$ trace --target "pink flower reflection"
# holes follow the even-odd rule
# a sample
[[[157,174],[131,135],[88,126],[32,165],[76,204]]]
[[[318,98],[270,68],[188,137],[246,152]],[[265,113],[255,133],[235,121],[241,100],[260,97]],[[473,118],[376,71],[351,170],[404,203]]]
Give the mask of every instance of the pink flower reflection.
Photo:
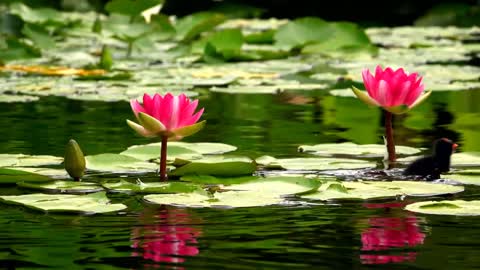
[[[156,262],[177,263],[183,263],[188,256],[195,256],[199,253],[197,237],[201,236],[201,229],[187,226],[193,222],[186,209],[164,209],[157,215],[150,216],[151,220],[141,216],[143,223],[152,224],[134,228],[132,235],[132,248],[136,249],[132,256],[140,256],[147,260]]]
[[[416,252],[404,252],[400,254],[391,254],[391,249],[400,248],[405,248],[414,247],[423,244],[426,235],[420,231],[418,224],[419,220],[415,215],[409,215],[405,217],[373,217],[368,219],[369,228],[362,232],[361,236],[362,246],[362,251],[384,251],[389,250],[388,254],[377,254],[375,253],[361,254],[360,258],[363,264],[383,264],[390,263],[413,262],[416,258]],[[403,204],[385,204],[384,208],[398,208],[403,206]],[[374,205],[364,205],[369,208],[381,208],[379,203]]]

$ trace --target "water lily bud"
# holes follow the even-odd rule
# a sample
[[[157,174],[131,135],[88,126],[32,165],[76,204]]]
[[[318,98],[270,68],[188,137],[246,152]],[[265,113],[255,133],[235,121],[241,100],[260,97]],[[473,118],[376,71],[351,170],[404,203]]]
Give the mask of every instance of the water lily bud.
[[[84,155],[79,145],[75,140],[71,139],[68,143],[66,147],[64,162],[65,169],[71,177],[75,180],[79,180],[84,174],[86,166],[86,163]]]

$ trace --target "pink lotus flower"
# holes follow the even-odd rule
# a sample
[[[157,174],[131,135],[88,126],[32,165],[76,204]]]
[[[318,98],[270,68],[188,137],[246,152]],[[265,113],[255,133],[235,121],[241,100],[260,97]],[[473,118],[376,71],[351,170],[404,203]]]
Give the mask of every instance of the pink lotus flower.
[[[156,94],[152,97],[147,94],[143,95],[143,106],[136,100],[130,100],[131,108],[140,124],[127,120],[127,124],[140,135],[146,137],[168,137],[168,139],[179,140],[185,137],[193,134],[199,131],[205,125],[205,121],[197,122],[203,113],[204,109],[200,109],[197,113],[194,113],[198,104],[198,100],[191,100],[183,94],[176,96],[169,93],[163,96]]]
[[[422,77],[416,73],[408,74],[401,68],[394,71],[392,68],[388,67],[384,70],[379,66],[377,65],[374,77],[367,68],[362,73],[363,81],[368,94],[352,86],[355,95],[362,101],[370,105],[383,107],[386,110],[395,114],[401,114],[406,112],[424,101],[431,93],[430,91],[422,95],[425,86],[422,83]]]

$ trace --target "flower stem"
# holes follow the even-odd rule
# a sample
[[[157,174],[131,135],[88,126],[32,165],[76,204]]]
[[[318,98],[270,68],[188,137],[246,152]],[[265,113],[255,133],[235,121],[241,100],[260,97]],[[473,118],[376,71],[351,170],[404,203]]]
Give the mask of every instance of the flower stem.
[[[167,147],[168,137],[166,136],[162,136],[161,148],[160,159],[160,181],[167,181],[166,167],[167,155]]]
[[[385,111],[385,131],[387,144],[388,160],[391,163],[396,162],[395,146],[393,134],[392,119],[392,113],[388,111]],[[391,168],[392,164],[388,167]]]

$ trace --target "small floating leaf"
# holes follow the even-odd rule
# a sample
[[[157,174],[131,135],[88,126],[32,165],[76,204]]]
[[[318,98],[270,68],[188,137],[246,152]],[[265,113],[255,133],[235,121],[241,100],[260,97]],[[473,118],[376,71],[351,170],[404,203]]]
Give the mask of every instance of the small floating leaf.
[[[256,160],[258,164],[264,165],[266,169],[274,169],[299,170],[314,171],[327,170],[350,169],[357,169],[371,167],[375,167],[377,163],[369,161],[353,159],[337,158],[298,158],[272,159],[268,159],[264,157]]]
[[[4,168],[0,168],[0,184],[13,184],[24,181],[35,182],[47,182],[52,181],[52,179],[46,176],[34,173],[21,170],[12,169]]]
[[[480,152],[464,152],[462,153],[456,153],[452,154],[451,159],[452,166],[480,166]]]
[[[476,175],[472,174],[473,175],[455,174],[448,174],[450,175],[445,175],[441,177],[445,179],[453,180],[460,183],[470,185],[480,185],[480,175]]]
[[[319,180],[302,177],[274,176],[276,177],[271,177],[263,178],[259,177],[255,180],[239,184],[230,185],[224,187],[225,190],[248,191],[281,195],[303,194],[308,193],[315,191],[320,187],[321,183]]]
[[[252,174],[256,168],[254,161],[246,157],[236,157],[214,156],[210,156],[197,160],[192,160],[192,161],[177,159],[174,162],[174,166],[181,165],[171,172],[170,175],[177,176],[181,176],[190,174],[203,175],[226,176],[247,175]]]
[[[104,192],[99,192],[87,195],[51,194],[33,194],[13,196],[0,196],[0,199],[7,203],[20,204],[33,209],[48,212],[84,213],[91,214],[113,212],[122,210],[126,208],[126,206],[122,204],[111,204]]]
[[[25,188],[40,190],[48,191],[52,191],[64,193],[89,193],[101,191],[104,189],[96,183],[88,182],[61,181],[53,181],[55,182],[42,183],[22,182],[16,184],[19,186]]]
[[[108,181],[101,184],[106,188],[111,191],[118,192],[123,192],[146,193],[187,193],[196,191],[201,190],[201,187],[197,185],[189,183],[175,182],[170,181],[168,182],[163,182],[145,183],[141,182],[137,183],[133,183],[123,180],[118,181]]]
[[[120,154],[133,157],[138,159],[147,161],[149,160],[158,159],[160,156],[160,148],[161,150],[160,144],[153,144],[133,146],[129,147],[128,149],[120,153]],[[178,158],[186,159],[190,160],[202,158],[202,154],[184,147],[175,145],[169,144],[167,148],[167,160],[172,161]]]
[[[476,216],[480,215],[480,201],[478,200],[471,201],[457,200],[444,200],[442,201],[429,201],[413,203],[406,206],[405,209],[409,211],[426,214],[447,215],[470,216]]]
[[[145,162],[139,159],[129,156],[118,154],[113,154],[107,153],[103,154],[88,156],[86,157],[87,165],[87,169],[92,170],[98,171],[121,172],[143,172],[154,171],[159,168],[157,164]]]
[[[346,155],[357,156],[362,155],[372,157],[382,157],[386,150],[384,145],[378,144],[369,144],[359,145],[354,143],[348,142],[343,143],[325,144],[309,145],[305,145],[299,146],[298,151],[301,152],[311,153],[317,155]],[[412,147],[404,146],[396,146],[395,149],[397,154],[404,155],[411,155],[418,154],[421,150]]]

